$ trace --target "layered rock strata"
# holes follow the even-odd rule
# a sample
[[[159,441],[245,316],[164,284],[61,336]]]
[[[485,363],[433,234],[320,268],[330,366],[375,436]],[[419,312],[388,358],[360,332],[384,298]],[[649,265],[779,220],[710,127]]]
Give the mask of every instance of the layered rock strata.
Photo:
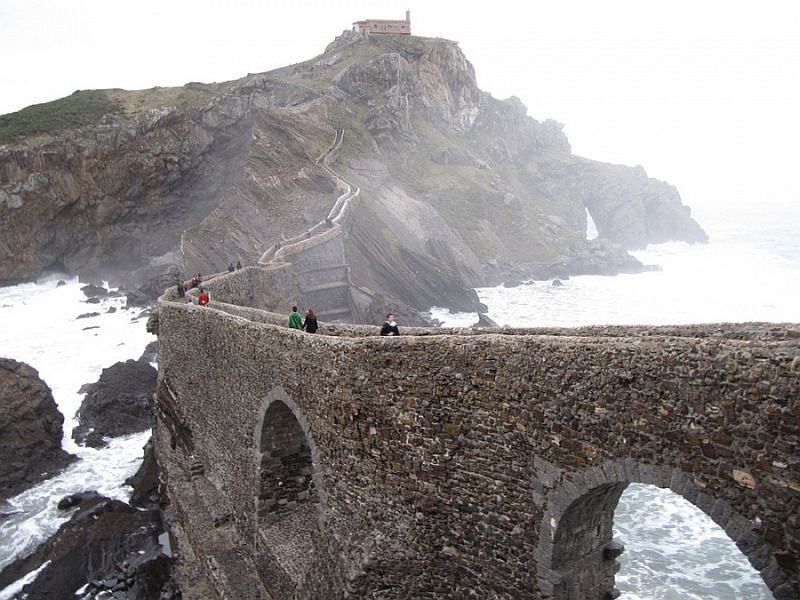
[[[64,417],[58,410],[50,389],[39,377],[37,371],[28,365],[11,359],[0,358],[0,500],[14,496],[34,484],[56,474],[77,458],[61,449],[62,431]]]
[[[425,311],[433,302],[456,308],[477,307],[469,288],[519,273],[545,278],[566,272],[632,273],[643,267],[622,250],[673,239],[695,242],[707,239],[672,186],[647,177],[642,169],[603,164],[575,156],[559,122],[533,120],[519,99],[498,100],[478,88],[474,70],[455,42],[415,37],[365,37],[349,32],[339,38],[321,55],[303,63],[225,83],[128,92],[117,90],[95,91],[106,99],[107,114],[83,127],[10,139],[0,150],[0,282],[29,279],[50,268],[142,282],[155,277],[222,271],[231,263],[255,264],[266,248],[310,229],[325,218],[339,193],[337,180],[320,160],[335,138],[342,144],[330,166],[362,191],[345,218],[347,264],[353,284]],[[599,253],[585,239],[587,209],[607,246]]]

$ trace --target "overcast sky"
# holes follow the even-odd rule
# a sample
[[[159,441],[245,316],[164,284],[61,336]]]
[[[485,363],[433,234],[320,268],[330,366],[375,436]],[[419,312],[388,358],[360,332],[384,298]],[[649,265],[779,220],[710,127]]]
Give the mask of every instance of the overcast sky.
[[[401,18],[410,7],[414,34],[457,40],[476,70],[479,86],[499,98],[519,96],[535,119],[553,118],[563,123],[576,154],[605,161],[644,166],[650,175],[676,184],[687,204],[800,201],[800,40],[800,0],[562,0],[428,1],[417,5],[383,0],[305,1],[237,0],[0,0],[0,114],[67,95],[77,89],[120,87],[130,89],[184,84],[189,81],[224,81],[312,58],[354,20],[369,17]]]

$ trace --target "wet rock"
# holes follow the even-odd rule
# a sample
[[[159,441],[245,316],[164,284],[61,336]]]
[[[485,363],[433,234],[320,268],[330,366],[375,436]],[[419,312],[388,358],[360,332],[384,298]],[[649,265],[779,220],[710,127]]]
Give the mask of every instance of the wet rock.
[[[34,484],[58,473],[77,458],[61,449],[63,417],[59,411],[48,386],[40,379],[36,370],[26,364],[10,359],[0,358],[0,500],[16,495]]]
[[[96,504],[98,500],[106,499],[95,491],[85,491],[66,496],[58,502],[57,507],[60,510],[67,510],[76,506],[84,505],[88,503]]]
[[[174,584],[170,582],[171,562],[161,551],[158,536],[164,531],[159,512],[138,510],[122,502],[86,492],[86,497],[70,520],[61,526],[54,536],[37,548],[31,555],[13,562],[0,572],[0,590],[49,560],[50,562],[22,592],[28,600],[75,597],[75,591],[88,583],[87,592],[93,597],[102,597],[102,592],[122,592],[125,599],[132,600],[148,600],[161,597],[163,589],[171,599],[179,596]]]
[[[72,431],[73,438],[79,443],[101,448],[107,444],[102,437],[115,437],[148,429],[154,424],[152,397],[156,385],[157,371],[145,360],[128,360],[104,369],[98,381],[87,388],[87,394],[78,412],[79,426]]]
[[[650,270],[637,259],[628,253],[619,245],[604,239],[599,238],[585,242],[585,246],[568,260],[566,268],[569,273],[576,275],[615,275],[621,273],[638,273]]]
[[[141,292],[137,289],[138,290],[131,290],[126,293],[127,301],[126,307],[145,306],[151,303],[151,298],[145,293]]]
[[[101,314],[98,312],[92,312],[88,313],[84,313],[75,318],[80,319],[91,318],[99,316]]]
[[[558,279],[554,279],[551,285],[554,287],[559,287],[563,286],[563,285],[562,281]]]
[[[138,508],[155,509],[159,508],[161,500],[159,488],[159,470],[154,451],[152,440],[149,440],[144,448],[144,458],[142,464],[135,475],[126,480],[125,484],[134,487],[130,500],[131,505]]]
[[[104,297],[108,295],[108,290],[104,287],[92,284],[84,286],[80,289],[88,298],[97,297]]]
[[[91,304],[98,304],[101,302],[100,298],[96,297],[89,297],[91,298],[86,298],[88,299],[84,302]]]
[[[59,280],[56,287],[61,287],[66,285],[66,281],[64,280]]]
[[[496,328],[501,327],[497,323],[486,314],[484,313],[479,313],[478,321],[475,325],[475,327],[481,327]]]
[[[146,267],[130,275],[131,280],[135,282],[139,281],[143,282],[133,289],[126,289],[127,301],[128,306],[146,306],[154,304],[167,288],[174,287],[175,283],[181,276],[178,266],[174,264],[167,264],[154,267]]]
[[[154,340],[147,345],[140,358],[140,360],[146,361],[150,363],[157,362],[158,354],[158,340]]]

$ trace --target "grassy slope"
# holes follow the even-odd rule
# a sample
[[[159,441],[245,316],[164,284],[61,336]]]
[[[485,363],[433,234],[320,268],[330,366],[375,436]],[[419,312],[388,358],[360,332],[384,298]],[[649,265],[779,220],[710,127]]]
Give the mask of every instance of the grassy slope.
[[[98,122],[104,114],[114,113],[120,110],[120,106],[114,102],[105,90],[89,90],[87,91],[78,91],[65,98],[41,104],[33,105],[16,112],[0,116],[0,143],[7,143],[33,135],[56,132],[79,127]]]
[[[183,108],[202,106],[214,97],[233,87],[238,82],[230,82],[222,84],[204,84],[192,83],[182,87],[166,88],[156,88],[130,91],[118,89],[100,90],[80,90],[64,98],[27,107],[19,111],[0,116],[0,144],[17,142],[33,136],[56,134],[60,132],[98,123],[104,115],[111,114],[117,120],[127,120],[139,113],[160,106],[174,105]]]

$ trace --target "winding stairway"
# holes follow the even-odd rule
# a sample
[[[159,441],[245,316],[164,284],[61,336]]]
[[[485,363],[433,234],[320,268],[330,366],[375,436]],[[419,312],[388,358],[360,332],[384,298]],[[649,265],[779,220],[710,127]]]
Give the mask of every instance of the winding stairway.
[[[273,245],[260,257],[259,264],[266,265],[289,263],[293,265],[300,296],[297,302],[305,308],[313,308],[319,319],[326,321],[352,321],[354,317],[353,286],[344,248],[344,231],[343,222],[351,201],[359,195],[359,188],[352,185],[328,165],[342,147],[345,130],[337,128],[334,143],[316,162],[336,182],[337,190],[341,191],[326,218],[303,233]]]

